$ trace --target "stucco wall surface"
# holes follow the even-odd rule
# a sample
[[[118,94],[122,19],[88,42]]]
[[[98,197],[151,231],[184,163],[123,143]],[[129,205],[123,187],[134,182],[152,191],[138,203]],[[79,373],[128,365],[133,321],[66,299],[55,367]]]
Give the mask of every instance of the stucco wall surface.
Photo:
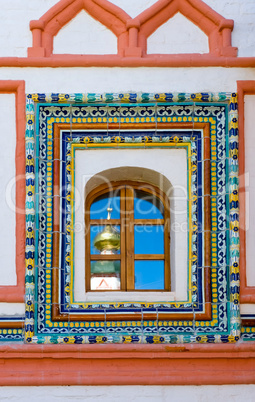
[[[255,80],[255,69],[249,68],[224,68],[220,67],[190,68],[158,68],[154,67],[150,68],[145,67],[128,69],[116,67],[110,68],[91,67],[87,68],[11,68],[1,67],[0,72],[1,80],[25,80],[26,89],[26,93],[49,93],[53,92],[68,93],[85,93],[90,92],[94,93],[115,92],[169,92],[214,92],[229,92],[236,91],[237,87],[236,80]]]
[[[162,25],[148,38],[147,45],[147,54],[153,54],[186,53],[209,53],[208,37],[195,25],[180,13],[177,13],[173,18],[169,19],[166,23]]]
[[[26,57],[27,53],[27,47],[32,46],[32,35],[29,29],[29,24],[30,20],[39,19],[47,10],[58,2],[57,0],[13,0],[10,2],[1,1],[0,52],[0,57],[15,56],[22,57]],[[254,24],[255,16],[255,2],[252,0],[233,0],[229,1],[215,0],[205,0],[204,2],[227,19],[234,19],[235,25],[232,37],[233,41],[232,45],[239,48],[238,56],[255,56],[255,44],[254,40],[255,28]],[[65,53],[70,52],[70,48],[76,49],[80,53],[85,50],[89,54],[95,54],[95,48],[99,47],[98,52],[99,55],[103,47],[95,41],[96,34],[90,35],[94,32],[95,24],[91,18],[87,18],[85,28],[82,23],[83,18],[77,18],[76,20],[69,23],[71,30],[67,26],[63,28],[63,32],[58,34],[61,36],[56,40],[58,50]],[[154,4],[156,0],[112,0],[113,3],[124,10],[133,17],[139,14],[145,9]],[[187,35],[186,31],[187,27],[184,18],[178,25],[178,35],[175,34],[172,38],[173,50],[176,46],[176,40],[178,43],[178,47],[181,54],[185,51]],[[116,53],[116,47],[115,40],[110,32],[103,27],[100,27],[98,33],[99,42],[102,38],[103,33],[104,39],[105,53]],[[154,48],[158,43],[162,48],[162,39],[165,46],[169,50],[169,40],[171,32],[174,32],[174,28],[169,29],[168,23],[160,28],[160,33],[152,38]],[[199,33],[196,45],[201,42],[201,35],[204,36],[203,33]],[[204,52],[205,48],[203,42],[198,51]],[[78,38],[78,31],[84,39]],[[66,52],[64,49],[66,44]]]
[[[255,226],[255,215],[253,206],[253,202],[255,194],[255,182],[254,159],[254,153],[255,149],[254,144],[254,132],[255,134],[254,123],[255,95],[245,95],[245,135],[245,172],[246,194],[246,264],[247,286],[255,286],[254,254]]]
[[[82,10],[77,16],[62,28],[54,40],[54,54],[117,54],[117,38],[112,32],[99,22],[92,18],[89,14]]]
[[[242,401],[253,402],[254,400],[255,385],[226,385],[224,386],[99,386],[95,387],[91,386],[49,387],[1,387],[1,393],[0,400],[5,401],[26,402],[29,394],[30,400],[35,400],[38,402],[56,402],[60,400],[64,402],[79,401],[117,402],[121,401],[126,402],[180,402],[238,402]]]
[[[15,154],[16,134],[15,111],[15,95],[11,94],[0,94],[0,128],[1,136],[0,159],[0,186],[1,190],[0,197],[1,224],[0,239],[0,254],[1,258],[0,271],[0,285],[16,285],[15,254],[15,180],[14,182],[15,172]]]

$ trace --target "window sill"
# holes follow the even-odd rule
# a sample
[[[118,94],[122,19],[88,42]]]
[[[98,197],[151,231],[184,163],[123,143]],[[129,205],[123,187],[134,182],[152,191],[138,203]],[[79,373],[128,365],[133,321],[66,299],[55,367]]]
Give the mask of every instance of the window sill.
[[[87,292],[85,295],[85,302],[144,302],[165,302],[174,301],[176,298],[175,292],[166,292],[156,291],[158,292],[149,291],[137,292],[107,291],[103,292],[102,291],[98,292]]]

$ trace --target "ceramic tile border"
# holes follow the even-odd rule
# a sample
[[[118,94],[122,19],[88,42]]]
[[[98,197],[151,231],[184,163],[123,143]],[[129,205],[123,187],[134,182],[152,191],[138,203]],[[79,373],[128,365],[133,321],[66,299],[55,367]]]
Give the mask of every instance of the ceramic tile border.
[[[94,129],[99,126],[101,129],[109,129],[118,131],[120,127],[118,123],[86,123],[86,127],[81,123],[73,123],[72,128],[72,136],[76,130],[86,130],[88,136],[83,139],[82,144],[87,143],[86,147],[108,146],[112,147],[117,146],[127,146],[133,138],[128,137],[123,144],[121,137],[116,137],[116,144],[112,143],[114,137],[107,138],[107,142],[101,142],[99,137],[90,136],[90,129]],[[209,304],[211,300],[210,295],[210,272],[209,268],[205,268],[205,281],[204,285],[205,305],[205,314],[196,313],[196,319],[211,320],[211,312],[209,308]],[[49,128],[54,134],[54,155],[59,155],[59,142],[62,131],[70,131],[70,125],[64,123],[54,123],[56,118],[51,118]],[[183,130],[204,130],[205,142],[205,154],[204,159],[208,159],[210,154],[209,144],[208,140],[209,136],[209,123],[187,123],[181,123]],[[61,319],[59,313],[61,309],[59,305],[58,269],[54,269],[54,273],[52,277],[52,283],[53,289],[56,289],[56,294],[54,291],[54,311],[51,318],[55,318]],[[170,130],[179,129],[180,123],[157,123],[157,129],[166,130]],[[65,298],[70,298],[71,304],[75,304],[75,308],[84,308],[83,305],[79,307],[79,303],[75,303],[72,301],[72,283],[66,280],[65,288],[70,290],[70,296],[69,291],[65,290]],[[210,194],[210,162],[208,160],[205,162],[207,166],[206,171],[207,177],[204,179],[205,183],[205,193]],[[55,160],[57,175],[54,174],[54,187],[53,198],[58,200],[59,194],[54,191],[58,188],[59,163]],[[129,134],[132,134],[132,129],[135,133],[135,128],[140,129],[140,124],[133,123],[129,124],[121,123],[122,129],[131,130]],[[156,140],[158,141],[160,137],[146,137],[148,146],[154,146]],[[207,232],[204,240],[205,248],[210,247],[210,234]],[[210,217],[206,213],[205,221],[209,231],[211,226]],[[155,124],[151,123],[143,123],[143,128],[150,127],[150,129],[154,128]],[[58,240],[54,240],[54,236],[58,238],[57,234],[53,234],[53,241],[55,248],[59,249]],[[193,314],[189,318],[181,314],[179,319],[184,320],[193,318]],[[83,317],[79,316],[78,321],[83,320],[88,320],[88,316]],[[176,147],[178,144],[178,137],[176,137],[174,143],[171,144]],[[59,226],[56,222],[54,232],[59,231]],[[79,143],[75,140],[71,146],[73,148]],[[178,317],[171,315],[171,320],[178,320]],[[210,266],[210,261],[205,263],[205,267]],[[210,260],[210,253],[207,252],[208,256],[206,258]],[[71,282],[73,269],[71,267]],[[169,144],[164,142],[161,146]],[[57,265],[53,261],[53,266]],[[88,120],[83,118],[81,121]],[[75,319],[71,316],[72,321]],[[205,202],[209,203],[209,199]],[[71,171],[74,169],[71,166]],[[74,186],[71,183],[71,188]],[[70,199],[73,199],[72,194]],[[52,122],[54,125],[53,129]]]
[[[56,117],[54,117],[54,113],[52,107],[49,107],[49,103],[48,105],[46,104],[44,108],[42,103],[41,102],[40,107],[42,107],[42,113],[45,117],[42,117],[40,113],[41,117],[37,116],[37,120],[39,120],[42,127],[46,127],[47,125],[47,131],[48,129],[51,137],[54,130],[52,124],[55,120],[58,123],[54,123],[58,125],[60,121],[64,122],[64,120],[70,121],[70,119],[67,114],[66,111],[66,107],[64,106],[65,113],[64,114],[65,117],[59,117],[59,111],[61,115],[62,114],[56,104],[55,105],[56,113]],[[57,326],[59,326],[58,322],[62,321],[61,322],[62,326],[64,325],[65,327],[65,331],[64,331],[66,334],[66,326],[68,326],[68,322],[69,320],[69,325],[74,327],[74,325],[73,321],[82,321],[80,325],[82,324],[84,328],[84,323],[83,321],[86,321],[86,316],[80,315],[82,316],[78,316],[76,315],[70,314],[70,317],[68,318],[67,314],[59,315],[58,312],[56,316],[54,313],[53,323],[51,322],[50,317],[49,311],[46,311],[48,318],[47,317],[48,323],[48,325],[54,326],[55,327],[55,331],[57,331]],[[93,147],[102,146],[114,146],[110,144],[109,143],[109,138],[107,138],[107,142],[103,141],[100,140],[100,138],[92,136],[91,140],[89,137],[85,137],[85,141],[86,143],[91,141]],[[79,336],[75,335],[77,336],[72,336],[69,338],[68,336],[64,336],[64,338],[62,342],[71,342],[69,343],[78,342],[82,342],[86,341],[85,337],[83,336]],[[103,342],[110,341],[105,337],[103,336],[91,336],[86,340],[91,343],[98,342]],[[128,336],[124,337],[123,336],[123,341],[128,342],[141,342],[141,337],[133,336],[126,337]],[[186,121],[191,119],[192,121],[192,117],[183,117],[183,119],[180,117],[173,117],[169,119],[173,121],[178,120],[182,127],[187,127],[183,125],[187,124],[189,123],[181,123],[180,120],[182,120]],[[155,337],[154,336],[153,341],[151,336],[147,336],[146,338],[148,342],[163,342],[165,341],[165,337]],[[125,145],[122,138],[118,136],[117,137],[113,137],[112,141],[113,140],[115,139],[116,141],[115,145],[121,144],[118,146]],[[207,317],[200,314],[196,314],[196,319],[199,320],[209,320],[210,316],[207,315]],[[150,142],[149,138],[145,137],[147,142],[148,141],[149,141],[148,146],[152,146],[155,142],[155,140],[159,140],[159,137],[155,137],[151,138],[152,142]],[[210,124],[212,124],[212,128],[216,122],[211,116],[209,120],[209,118],[205,118],[205,121],[210,121]],[[85,120],[86,122],[91,120],[91,118],[84,118],[86,119],[79,117],[81,118],[74,118],[74,121],[81,121]],[[49,154],[46,159],[50,161],[52,157],[52,148],[50,144],[49,145],[50,147]],[[51,182],[50,178],[52,174],[52,170],[50,166],[50,169],[47,174],[47,182],[49,177],[49,183],[52,183]],[[57,295],[56,294],[56,299],[54,299],[53,304],[54,310],[55,312],[55,307],[57,307],[58,300],[59,300]],[[97,118],[95,117],[92,119],[94,122],[93,124],[89,123],[88,124],[92,127],[96,128],[96,124]],[[34,339],[38,341],[38,342],[42,342],[42,335],[41,337],[39,333]],[[131,104],[125,104],[124,107],[124,111],[127,106],[131,107],[131,109],[135,108],[135,105]],[[149,106],[148,103],[147,105],[141,106],[142,105],[137,105],[139,110]],[[116,120],[115,116],[114,118],[109,118],[109,123],[112,129],[112,123],[110,123],[110,121],[114,121]],[[200,125],[198,124],[203,125],[203,123],[195,123],[193,126],[190,122],[191,126],[191,128],[193,127],[195,129],[195,125]],[[176,141],[174,141],[179,139],[177,138],[171,140],[174,142],[175,146],[178,146],[178,140],[176,144]],[[44,139],[46,134],[44,128],[41,134]],[[89,110],[90,109],[92,109],[96,112],[96,106],[92,107],[93,106],[89,106]],[[198,121],[203,121],[203,120],[202,116],[198,118],[194,118]],[[101,111],[102,112],[106,105],[100,105]],[[51,190],[49,187],[46,192],[47,194],[51,194]],[[205,309],[206,311],[208,306],[209,307],[208,303],[209,301],[205,303]],[[128,137],[128,142],[126,146],[130,143],[130,138],[132,143],[132,138]],[[179,317],[182,321],[187,318],[184,315],[183,317]],[[162,138],[162,146],[167,145]],[[91,326],[99,325],[98,322],[94,323],[92,323]],[[155,104],[151,104],[151,108],[155,109]],[[58,342],[61,342],[61,337],[59,335],[58,338]],[[74,145],[78,144],[77,143],[75,139],[73,139]],[[50,270],[45,272],[48,274],[48,277],[51,272]],[[48,124],[45,120],[46,116],[48,116]],[[74,130],[75,128],[75,124],[77,124],[78,123],[74,123],[72,126]],[[65,99],[67,95],[63,97],[61,94],[61,99]],[[113,109],[117,107],[113,103],[112,107]],[[186,108],[191,108],[191,105],[186,105]],[[133,141],[135,146],[140,145],[135,142]],[[59,248],[55,242],[55,249]],[[170,137],[167,137],[167,142],[170,141]],[[87,321],[90,321],[91,319],[92,318],[88,317]],[[161,119],[158,116],[157,120],[162,120],[162,116]],[[154,128],[155,126],[155,122],[154,124],[150,123]],[[42,311],[40,308],[40,316],[42,315]],[[109,110],[111,108],[110,103],[108,106]],[[42,147],[44,148],[45,147],[42,143],[40,148]],[[88,107],[84,105],[84,110]],[[102,121],[101,116],[98,121]],[[184,325],[188,325],[190,323],[184,323]],[[209,123],[205,124],[204,122],[206,128]],[[56,134],[58,139],[59,138],[59,134]],[[174,317],[169,318],[173,321]],[[72,137],[76,134],[73,132]],[[74,328],[69,331],[73,332]],[[170,108],[169,104],[165,104]],[[130,121],[130,117],[126,119]],[[117,128],[119,128],[119,124],[117,124]],[[49,228],[49,232],[53,229]],[[53,289],[55,289],[55,285],[53,285]],[[137,119],[132,118],[131,120],[135,120]],[[41,158],[45,157],[42,154]],[[69,287],[69,284],[66,284],[67,287]],[[49,299],[45,302],[49,302],[50,300]],[[77,306],[75,310],[76,313],[77,311]],[[56,97],[54,94],[54,99],[56,99]],[[148,118],[146,118],[146,120],[151,120]],[[83,140],[81,140],[82,145],[83,144]],[[123,323],[116,323],[120,325]],[[165,120],[167,119],[163,117],[164,121]],[[143,117],[142,120],[146,121]],[[82,125],[80,123],[80,129]],[[54,233],[56,230],[58,229],[54,229]],[[193,317],[193,314],[191,314],[191,317]],[[54,342],[52,336],[52,342]],[[174,337],[176,343],[176,337]],[[149,324],[152,325],[151,321]],[[183,105],[179,107],[184,107]],[[134,123],[131,123],[131,127],[132,125]],[[83,116],[83,113],[80,115]],[[75,107],[76,111],[77,107]],[[141,145],[144,146],[143,143]],[[58,272],[58,270],[54,271]],[[77,322],[77,326],[79,325]],[[49,341],[50,337],[48,337]],[[187,340],[188,342],[188,338],[187,336]],[[104,119],[102,120],[105,120],[105,116]],[[106,127],[104,128],[107,128],[107,124]],[[49,224],[51,225],[50,221]],[[58,282],[57,278],[56,281]],[[90,332],[91,334],[92,335],[92,332]],[[177,125],[176,128],[178,128]],[[47,294],[46,297],[48,297]],[[47,226],[48,228],[48,223]],[[41,290],[40,293],[41,295]],[[87,322],[86,325],[88,324]],[[71,309],[70,312],[71,313]]]
[[[80,305],[72,306],[68,306],[68,310],[70,309],[70,315],[65,314],[59,314],[60,309],[58,304],[59,298],[58,291],[54,291],[58,289],[58,269],[53,269],[54,272],[52,276],[52,286],[54,297],[52,301],[53,304],[52,315],[50,318],[50,310],[46,311],[47,319],[49,324],[55,327],[60,325],[57,323],[61,321],[61,325],[67,326],[69,320],[69,324],[74,326],[73,321],[81,321],[84,328],[84,321],[91,321],[91,310],[87,311],[86,315],[81,314],[79,315],[75,314],[71,314],[72,313],[77,313],[77,311],[81,313],[85,311],[83,310],[86,306],[78,306]],[[45,116],[49,116],[48,113],[52,113],[46,122],[45,117],[37,117],[41,123],[44,119],[45,127],[47,126],[47,130],[50,134],[51,137],[53,132],[56,138],[58,143],[60,138],[60,133],[59,128],[61,127],[61,123],[58,122],[62,120],[62,126],[63,124],[67,125],[66,132],[70,130],[70,127],[66,124],[64,123],[64,119],[65,120],[70,122],[70,119],[65,112],[65,117],[59,117],[58,112],[55,117],[51,106],[49,109],[49,104],[43,107],[44,104],[40,104],[40,107],[42,107],[42,114]],[[126,146],[124,147],[133,146],[137,147],[140,146],[144,147],[144,142],[140,143],[132,140],[134,139],[128,137],[128,142],[123,142],[123,138],[117,136],[113,136],[111,142],[109,137],[105,138],[106,142],[97,137],[92,136],[90,139],[89,130],[87,133],[87,137],[84,138],[87,147],[91,146],[96,148],[99,147],[111,147],[118,146],[116,147]],[[91,118],[85,118],[74,118],[75,123],[72,124],[72,133],[73,143],[72,140],[70,146],[79,146],[79,142],[84,145],[82,138],[77,142],[79,135],[77,133],[75,136],[75,126],[77,130],[83,128],[86,132],[86,126],[88,125],[87,130],[98,127],[98,125],[103,126],[106,130],[109,128],[114,130],[113,126],[115,126],[115,130],[120,128],[119,123],[113,123],[109,122],[109,124],[96,123],[97,119],[95,116],[93,119],[94,123],[88,123],[85,126],[81,124],[77,124],[77,120],[83,122],[81,121],[86,121],[86,122],[91,120]],[[207,298],[209,297],[208,290],[209,282],[205,287],[205,314],[196,313],[196,319],[211,320],[211,312],[208,303],[211,301]],[[194,125],[191,123],[181,123],[171,123],[175,125],[175,128],[179,128],[178,125],[182,124],[183,130],[189,126],[191,132],[193,128],[200,131],[203,128],[205,129],[205,135],[209,133],[209,123],[195,123]],[[155,137],[151,138],[147,137],[143,140],[149,141],[147,142],[148,147],[153,146],[167,146],[170,140],[169,136],[166,138],[167,142],[166,144],[162,138],[162,144],[158,144],[154,141],[159,141],[161,137]],[[52,191],[51,186],[52,182],[50,179],[52,176],[52,168],[50,165],[47,175],[47,182],[49,178],[49,184],[48,184],[46,193],[51,195]],[[54,227],[53,240],[54,248],[58,250],[59,248],[54,237],[56,238],[56,231],[59,231],[58,225],[54,223]],[[133,129],[135,133],[135,126],[139,129],[139,124],[130,123],[126,125],[126,129],[132,134],[132,131],[129,130]],[[172,142],[169,146],[179,147],[179,143],[178,136],[171,139]],[[181,320],[194,318],[192,310],[189,318],[185,315],[179,317]],[[52,157],[52,148],[50,144],[50,150],[47,157],[47,161],[50,161]],[[159,129],[161,123],[148,123],[154,130],[156,124]],[[129,105],[125,104],[124,111],[128,105],[132,110],[135,106],[133,104]],[[106,105],[99,105],[101,112],[102,112],[103,108],[104,110]],[[193,151],[196,155],[196,143],[193,143],[193,147],[195,147]],[[136,337],[130,337],[130,341],[137,341]],[[58,257],[53,264],[54,268],[57,265]],[[46,271],[47,277],[51,274],[51,270]],[[69,288],[70,284],[66,282],[65,284],[65,288]],[[213,118],[210,118],[210,124],[215,123]],[[59,195],[53,195],[53,199],[58,199]],[[174,320],[174,319],[178,320],[178,318],[170,316],[169,319]],[[116,117],[108,119],[111,121],[116,121]],[[92,321],[100,321],[100,319],[93,318]],[[155,109],[155,105],[151,103],[151,108]],[[143,107],[140,106],[138,107],[142,109],[149,105],[148,104]],[[188,118],[184,117],[184,120],[193,119],[190,117]],[[207,159],[208,157],[208,151],[210,155],[210,151],[208,148],[207,152]],[[52,232],[52,227],[49,227],[49,232]],[[93,325],[98,325],[98,322],[90,324]],[[163,123],[163,125],[167,128],[167,123]],[[56,149],[56,156],[60,152]],[[114,322],[117,318],[116,316],[112,319]],[[64,341],[66,342],[68,338],[65,336]],[[68,197],[71,196],[71,200],[73,196],[68,193]],[[59,110],[55,103],[56,111]],[[128,121],[137,119],[133,119],[127,118]],[[97,120],[102,121],[101,116]],[[177,120],[174,116],[171,120]],[[56,165],[56,171],[60,170]],[[207,193],[211,191],[207,187]],[[76,308],[72,311],[70,308],[74,307]],[[135,320],[134,315],[131,320],[133,321]],[[101,339],[103,337],[97,337],[97,340]],[[70,338],[70,342],[76,340]],[[54,186],[54,190],[56,188],[57,182]],[[105,315],[103,313],[103,320],[105,319]],[[142,121],[145,121],[145,118],[143,116]],[[88,107],[84,105],[84,110]],[[96,106],[94,106],[93,110],[96,110]],[[45,132],[40,135],[45,136]],[[124,320],[129,320],[126,316]],[[180,146],[184,145],[183,143],[180,143]],[[207,274],[207,270],[205,270],[205,275]],[[52,246],[48,243],[49,248]],[[46,303],[50,302],[49,298]],[[106,119],[104,116],[103,120],[105,121]],[[147,116],[146,120],[150,120]],[[59,129],[55,130],[55,126]],[[194,164],[192,156],[192,164]],[[49,222],[49,226],[53,223]],[[206,265],[210,265],[209,261]],[[78,308],[82,308],[81,312]],[[190,105],[185,107],[190,108]],[[48,260],[49,267],[51,266]],[[162,319],[159,315],[159,320]],[[88,108],[90,109],[93,107],[91,106]],[[163,117],[164,121],[167,119]],[[146,124],[143,123],[144,128]],[[56,178],[54,173],[54,180]],[[48,222],[47,224],[47,231],[48,229]],[[54,260],[55,254],[53,257],[53,262]],[[92,307],[88,306],[87,309]],[[109,104],[107,108],[110,108]],[[113,105],[113,108],[117,105]],[[64,105],[64,111],[66,108]],[[187,145],[191,145],[189,142]],[[58,162],[54,161],[54,164]],[[209,294],[210,292],[210,286],[209,288]],[[63,300],[62,303],[66,303]],[[117,325],[121,325],[118,322]],[[93,341],[92,338],[91,336],[91,341]],[[126,336],[126,341],[128,341],[127,338]],[[131,144],[129,143],[131,139]],[[69,172],[70,165],[68,169]],[[71,171],[73,169],[71,166]],[[209,186],[209,181],[207,185]],[[69,184],[66,185],[69,187]],[[54,277],[57,275],[57,278]],[[180,120],[179,116],[178,120]],[[202,118],[199,120],[203,120]],[[209,121],[209,119],[205,120]],[[140,141],[142,140],[140,137]],[[87,142],[91,142],[90,144]],[[145,320],[145,313],[144,318]],[[57,328],[54,329],[57,330]],[[122,119],[125,120],[127,119]],[[188,141],[188,136],[187,139]],[[66,290],[65,293],[66,295]],[[41,314],[42,316],[42,311]],[[41,112],[40,115],[41,116]],[[199,129],[200,126],[200,130]],[[60,342],[60,338],[59,339]]]
[[[246,94],[255,95],[255,81],[237,81],[239,110],[239,117],[240,121],[239,128],[239,171],[240,203],[240,303],[255,303],[255,286],[247,286],[246,269],[246,243],[245,220],[245,142],[244,121],[245,117],[244,112],[244,97]]]
[[[27,170],[32,181],[34,177],[33,167],[34,149],[34,135],[33,128],[34,116],[33,101],[46,102],[63,103],[71,101],[82,103],[86,100],[89,103],[107,101],[113,102],[115,101],[136,103],[137,101],[156,102],[154,101],[163,102],[168,100],[189,101],[200,101],[204,102],[213,101],[227,101],[229,104],[229,140],[230,147],[229,156],[229,170],[230,180],[229,184],[230,196],[230,272],[231,281],[230,288],[231,289],[230,302],[231,327],[230,336],[223,336],[222,342],[232,342],[239,339],[239,317],[238,296],[239,289],[238,285],[239,255],[238,228],[238,182],[236,178],[238,173],[237,150],[238,143],[237,140],[237,109],[236,94],[227,94],[223,93],[217,94],[206,93],[200,94],[138,94],[134,93],[130,94],[122,94],[106,94],[102,95],[98,94],[76,94],[72,95],[58,94],[44,95],[46,94],[37,94],[28,96],[28,118],[27,141],[28,163]],[[27,302],[26,319],[26,327],[27,341],[33,334],[33,314],[34,309],[33,302],[33,284],[30,279],[33,274],[33,258],[31,258],[27,267],[27,289],[26,298]],[[31,208],[31,214],[29,215],[32,219],[33,213],[33,188],[30,188],[28,194],[27,201]],[[33,230],[34,221],[29,218],[27,224],[30,229],[29,239],[34,239]],[[31,243],[28,251],[32,252],[31,257],[33,253],[32,246],[33,240],[30,240]],[[199,342],[207,342],[206,337],[202,336]],[[216,336],[215,342],[220,342],[220,337]],[[100,336],[98,342],[105,342]],[[76,340],[70,340],[71,343]]]

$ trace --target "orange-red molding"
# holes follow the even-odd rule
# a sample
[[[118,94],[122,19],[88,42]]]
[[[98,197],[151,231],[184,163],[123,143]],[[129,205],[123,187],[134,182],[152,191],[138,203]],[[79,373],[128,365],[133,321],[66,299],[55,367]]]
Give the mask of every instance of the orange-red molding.
[[[16,172],[16,253],[16,265],[17,285],[13,286],[0,286],[0,302],[24,302],[25,282],[25,81],[17,81],[8,80],[4,81],[0,81],[0,94],[15,94],[16,122],[16,148],[15,152]],[[3,133],[3,135],[7,135],[7,133]]]
[[[59,31],[64,26],[78,14],[82,10],[84,10],[94,18],[111,30],[118,38],[118,51],[126,47],[128,43],[128,33],[126,29],[126,23],[129,18],[128,14],[113,4],[105,0],[62,0],[49,10],[37,21],[31,21],[30,26],[33,36],[33,47],[28,48],[28,57],[47,57],[51,55],[53,51],[53,41],[54,37]]]
[[[30,27],[33,37],[33,46],[28,49],[28,57],[38,59],[50,58],[52,62],[57,61],[63,63],[67,61],[71,65],[77,62],[81,65],[106,65],[110,62],[114,65],[129,65],[125,58],[134,59],[132,65],[154,65],[167,63],[171,65],[176,62],[183,63],[201,63],[215,63],[220,58],[224,58],[224,64],[230,58],[237,58],[237,48],[231,46],[231,35],[234,24],[234,20],[229,20],[217,13],[201,0],[159,0],[153,5],[134,18],[130,17],[125,11],[106,0],[61,0],[49,10],[38,20],[30,21]],[[83,9],[89,14],[112,31],[117,38],[118,44],[118,55],[106,55],[98,56],[84,55],[80,56],[74,55],[53,55],[53,40],[59,31],[78,14]],[[162,60],[158,60],[158,55],[147,55],[147,38],[163,24],[179,12],[201,29],[208,36],[209,46],[209,54],[159,55]]]
[[[159,1],[136,17],[134,20],[139,21],[140,25],[139,39],[138,43],[142,48],[146,50],[146,39],[160,26],[179,12],[200,28],[208,37],[209,45],[209,53],[218,56],[222,56],[233,57],[237,56],[237,48],[232,47],[231,42],[231,35],[234,25],[234,21],[225,19],[224,17],[217,13],[201,0],[159,0]]]
[[[233,384],[253,384],[255,380],[255,343],[245,344],[211,345],[207,344],[195,345],[134,345],[130,344],[114,345],[10,345],[0,347],[0,385],[10,386],[19,385],[139,385],[210,385]]]
[[[209,54],[183,54],[169,55],[148,55],[144,57],[121,57],[118,55],[54,55],[50,57],[0,57],[0,67],[50,67],[54,68],[63,67],[239,67],[243,68],[250,67],[255,67],[255,57],[220,57]]]
[[[244,123],[245,119],[244,110],[244,95],[255,95],[255,81],[237,81],[238,100],[239,114],[239,192],[240,214],[239,218],[240,220],[240,287],[240,303],[255,303],[255,286],[247,286],[246,267],[246,245],[245,212],[245,138]]]

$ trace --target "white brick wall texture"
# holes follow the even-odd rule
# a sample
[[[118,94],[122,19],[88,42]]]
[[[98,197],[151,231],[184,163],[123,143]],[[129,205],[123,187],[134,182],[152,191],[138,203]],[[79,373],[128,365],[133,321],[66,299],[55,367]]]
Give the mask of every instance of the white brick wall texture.
[[[85,386],[29,387],[1,387],[1,392],[0,401],[28,402],[28,394],[31,401],[42,402],[72,402],[76,401],[93,402],[188,402],[246,402],[254,402],[255,385],[223,385],[221,386],[93,386]]]

